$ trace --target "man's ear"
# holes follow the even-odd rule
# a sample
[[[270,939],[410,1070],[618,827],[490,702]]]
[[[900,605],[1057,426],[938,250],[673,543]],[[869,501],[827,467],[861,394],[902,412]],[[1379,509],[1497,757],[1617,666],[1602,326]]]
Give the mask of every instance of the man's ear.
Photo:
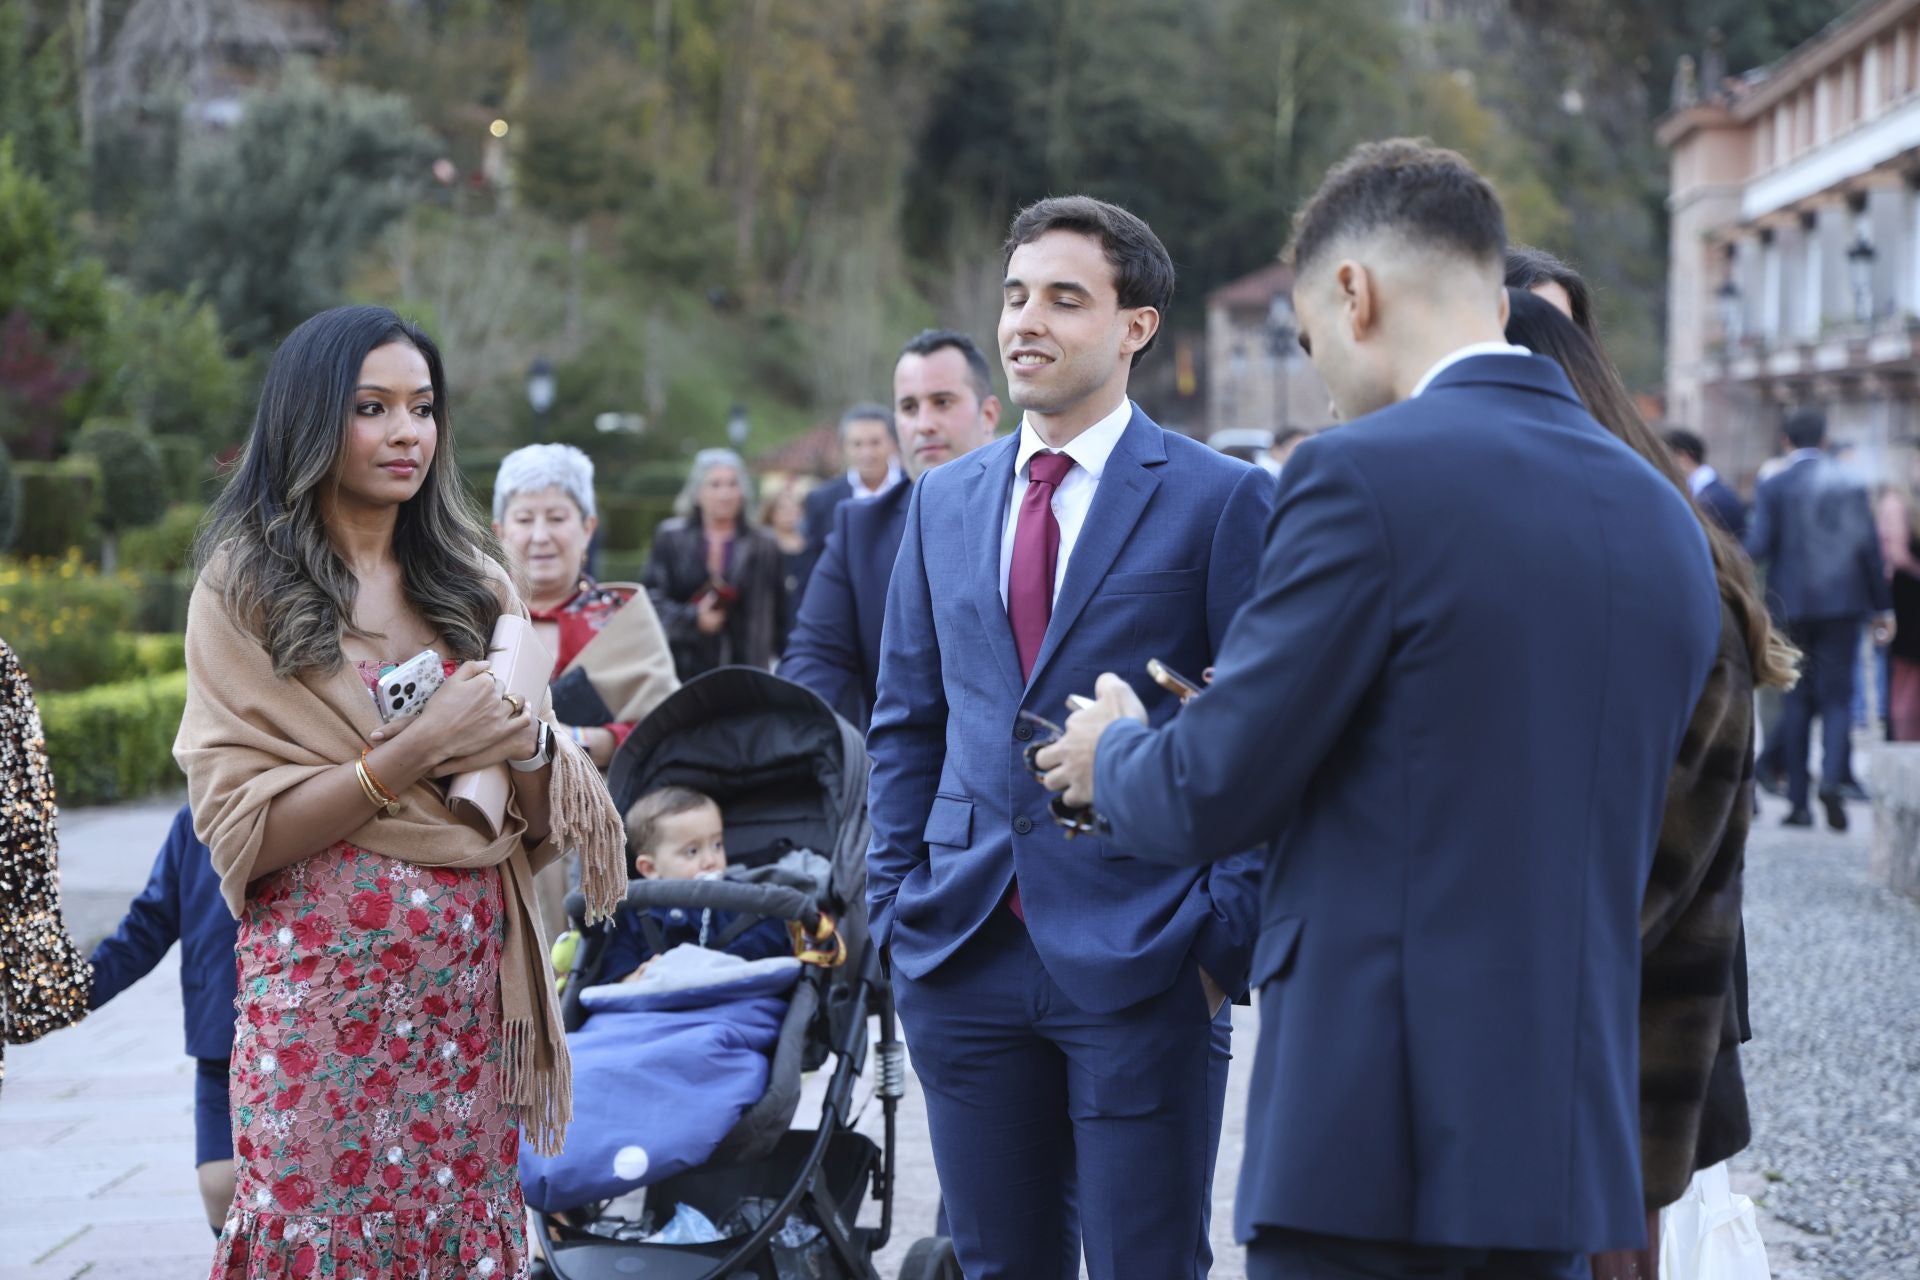
[[[1003,412],[1001,403],[997,395],[989,394],[980,405],[979,416],[986,426],[985,436],[990,439],[996,432]]]
[[[1128,321],[1127,330],[1121,345],[1121,354],[1129,358],[1146,346],[1157,333],[1161,323],[1161,315],[1157,308],[1149,307],[1133,308]]]
[[[1356,343],[1364,340],[1376,326],[1378,301],[1371,273],[1364,265],[1354,259],[1343,259],[1334,271],[1334,285],[1352,340]]]

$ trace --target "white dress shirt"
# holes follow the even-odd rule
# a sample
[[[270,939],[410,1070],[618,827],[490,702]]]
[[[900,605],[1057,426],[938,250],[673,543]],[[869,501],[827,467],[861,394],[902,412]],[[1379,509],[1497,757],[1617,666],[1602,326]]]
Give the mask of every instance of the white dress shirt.
[[[851,487],[851,498],[857,502],[876,498],[889,491],[904,478],[904,473],[898,460],[889,460],[887,474],[877,488],[868,489],[856,469],[849,469],[846,474]]]
[[[1466,345],[1444,356],[1428,369],[1409,394],[1409,399],[1419,397],[1443,371],[1457,363],[1476,356],[1497,354],[1508,355],[1532,355],[1531,349],[1502,342],[1484,342]]]
[[[1705,464],[1699,464],[1688,478],[1690,491],[1696,498],[1718,479],[1717,473],[1712,466]]]
[[[1053,588],[1056,599],[1064,581],[1070,557],[1111,454],[1132,419],[1134,404],[1125,398],[1117,409],[1058,450],[1051,449],[1030,423],[1023,418],[1000,554],[999,584],[1002,603],[1006,604],[1015,535],[1023,499],[1029,484],[1028,462],[1038,452],[1059,452],[1068,455],[1076,464],[1056,488],[1051,505],[1061,533]]]

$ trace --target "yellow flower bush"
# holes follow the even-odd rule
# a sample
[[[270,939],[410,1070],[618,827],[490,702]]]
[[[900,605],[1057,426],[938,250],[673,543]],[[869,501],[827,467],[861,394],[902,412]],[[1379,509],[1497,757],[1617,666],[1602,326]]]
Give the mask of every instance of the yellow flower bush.
[[[138,579],[130,574],[103,575],[75,548],[64,557],[0,561],[0,634],[20,657],[38,691],[55,692],[83,689],[136,673],[142,668],[136,644],[128,634],[138,601]]]

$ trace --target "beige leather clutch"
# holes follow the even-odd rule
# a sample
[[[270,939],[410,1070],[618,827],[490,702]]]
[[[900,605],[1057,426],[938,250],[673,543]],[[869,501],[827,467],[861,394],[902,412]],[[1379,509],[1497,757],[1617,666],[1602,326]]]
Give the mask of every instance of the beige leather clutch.
[[[554,661],[527,620],[515,614],[503,613],[494,627],[488,654],[492,674],[504,695],[519,695],[531,708],[544,709]],[[461,774],[454,779],[448,791],[448,805],[454,813],[497,839],[503,824],[512,782],[507,764],[499,763],[484,769]]]

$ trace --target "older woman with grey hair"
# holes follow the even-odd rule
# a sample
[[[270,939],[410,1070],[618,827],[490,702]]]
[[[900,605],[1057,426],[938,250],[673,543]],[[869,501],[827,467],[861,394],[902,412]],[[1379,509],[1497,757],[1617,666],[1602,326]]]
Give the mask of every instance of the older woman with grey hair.
[[[556,717],[603,770],[636,722],[678,686],[669,646],[644,587],[634,583],[597,583],[585,570],[586,553],[597,525],[593,463],[584,452],[568,444],[535,444],[510,453],[500,464],[493,493],[493,530],[506,547],[521,584],[537,634],[554,655],[553,689]]]
[[[661,523],[654,537],[645,583],[667,634],[681,680],[724,665],[770,667],[784,642],[784,588],[780,549],[775,541],[752,523],[751,479],[741,457],[729,449],[700,450],[676,505],[677,515]]]

